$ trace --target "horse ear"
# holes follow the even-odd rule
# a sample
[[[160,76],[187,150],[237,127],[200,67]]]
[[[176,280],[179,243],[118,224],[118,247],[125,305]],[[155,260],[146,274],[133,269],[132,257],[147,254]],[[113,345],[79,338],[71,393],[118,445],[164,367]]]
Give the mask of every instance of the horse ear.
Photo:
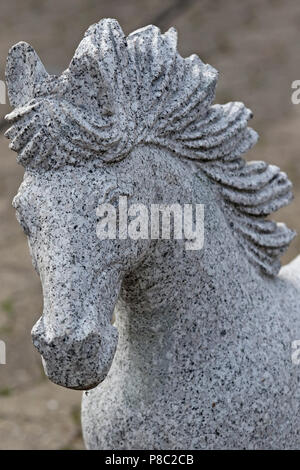
[[[116,20],[107,18],[89,27],[82,40],[77,48],[69,66],[69,70],[76,84],[76,88],[81,87],[85,98],[89,96],[94,99],[100,92],[102,108],[108,111],[115,103],[114,93],[120,93],[117,83],[118,79],[121,80],[120,73],[126,74],[128,70],[128,53],[126,45],[126,38],[120,26]]]
[[[29,101],[34,98],[36,85],[45,80],[49,76],[37,54],[31,46],[25,42],[19,42],[10,49],[7,59],[6,68],[6,79],[9,99],[11,106],[16,107],[24,106]]]

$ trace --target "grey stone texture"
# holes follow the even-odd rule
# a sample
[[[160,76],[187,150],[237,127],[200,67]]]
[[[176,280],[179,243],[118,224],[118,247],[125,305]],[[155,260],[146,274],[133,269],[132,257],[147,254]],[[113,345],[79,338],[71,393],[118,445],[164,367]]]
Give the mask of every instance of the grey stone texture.
[[[212,105],[218,73],[194,55],[184,60],[177,52],[176,33],[173,28],[163,35],[154,25],[141,29],[125,37],[116,20],[103,20],[88,29],[67,70],[58,77],[48,75],[34,50],[25,43],[19,43],[10,50],[7,65],[7,79],[10,101],[15,110],[6,117],[12,124],[6,134],[26,171],[24,180],[14,201],[19,220],[28,237],[33,263],[41,279],[44,298],[44,314],[33,329],[33,342],[42,355],[46,374],[52,381],[65,387],[84,390],[82,419],[85,442],[89,449],[299,448],[299,368],[291,360],[291,342],[300,338],[299,297],[299,258],[280,270],[279,256],[285,251],[294,235],[285,225],[272,222],[265,217],[291,201],[291,183],[277,167],[261,162],[246,163],[241,156],[256,142],[257,134],[246,125],[252,113],[241,103]],[[186,251],[182,240],[99,240],[96,235],[96,208],[100,201],[112,202],[126,194],[132,203],[205,204],[205,245],[201,251]]]

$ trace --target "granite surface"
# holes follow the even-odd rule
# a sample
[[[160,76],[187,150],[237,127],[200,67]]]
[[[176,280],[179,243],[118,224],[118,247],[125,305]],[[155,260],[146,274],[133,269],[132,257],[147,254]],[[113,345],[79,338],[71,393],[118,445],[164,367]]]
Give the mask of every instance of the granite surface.
[[[24,180],[14,201],[19,220],[28,238],[34,265],[41,278],[44,298],[44,314],[33,329],[33,341],[42,356],[46,373],[53,382],[66,387],[86,390],[83,399],[83,429],[87,448],[108,449],[299,448],[299,368],[291,361],[291,342],[299,338],[299,258],[280,270],[279,258],[295,234],[287,228],[264,218],[291,200],[291,185],[286,175],[276,167],[260,162],[246,163],[241,157],[256,141],[256,133],[246,125],[252,113],[241,103],[212,105],[218,73],[194,55],[184,60],[176,51],[176,33],[173,28],[163,35],[153,25],[137,31],[126,37],[115,20],[102,20],[87,31],[68,68],[60,77],[49,76],[33,49],[25,43],[19,43],[10,50],[7,65],[7,79],[10,102],[15,109],[7,118],[13,123],[7,134],[20,162],[26,169]],[[205,243],[202,250],[189,252],[184,247],[184,240],[98,240],[96,233],[98,201],[113,202],[122,195],[146,206],[156,203],[205,204]],[[112,326],[113,311],[117,320]]]

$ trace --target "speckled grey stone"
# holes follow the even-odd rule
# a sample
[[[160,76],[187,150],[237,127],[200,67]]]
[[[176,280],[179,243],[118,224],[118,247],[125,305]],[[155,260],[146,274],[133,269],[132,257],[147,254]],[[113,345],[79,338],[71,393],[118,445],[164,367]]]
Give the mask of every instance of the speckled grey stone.
[[[59,77],[49,76],[33,49],[25,43],[19,43],[9,51],[6,74],[10,101],[15,110],[7,116],[12,125],[7,134],[20,162],[26,169],[24,180],[14,201],[19,220],[27,235],[34,265],[41,278],[44,298],[44,312],[32,331],[34,344],[42,355],[46,373],[52,381],[65,387],[87,390],[83,397],[83,430],[86,444],[89,449],[195,449],[242,448],[255,449],[300,448],[300,369],[291,360],[291,342],[300,339],[300,257],[280,270],[279,258],[295,234],[282,224],[277,224],[264,217],[291,201],[291,183],[277,167],[261,162],[246,163],[241,156],[256,142],[257,134],[246,125],[252,113],[241,103],[212,105],[218,73],[194,55],[184,60],[177,52],[175,29],[163,34],[154,26],[148,26],[125,37],[117,21],[108,19],[99,22],[88,29],[67,70]],[[100,202],[116,202],[121,195],[148,207],[153,203],[205,204],[205,244],[200,251],[187,251],[183,240],[100,240],[96,234],[96,209]],[[111,324],[114,311],[117,322]]]

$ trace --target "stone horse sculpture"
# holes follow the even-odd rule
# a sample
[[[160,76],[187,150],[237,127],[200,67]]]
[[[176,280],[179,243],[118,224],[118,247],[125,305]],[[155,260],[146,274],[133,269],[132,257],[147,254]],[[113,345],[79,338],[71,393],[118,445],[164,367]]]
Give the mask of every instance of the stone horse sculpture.
[[[14,201],[18,219],[28,237],[33,263],[41,279],[44,299],[43,314],[32,330],[34,344],[42,356],[46,374],[55,384],[83,391],[82,421],[86,446],[91,449],[139,449],[300,448],[300,405],[299,368],[291,359],[293,341],[300,339],[300,258],[280,270],[279,258],[295,235],[290,229],[265,217],[291,201],[291,182],[278,168],[260,161],[245,162],[241,155],[256,143],[257,134],[246,125],[252,113],[240,102],[212,106],[218,73],[195,55],[183,59],[176,50],[176,31],[172,28],[163,35],[156,26],[145,27],[125,37],[117,21],[106,18],[88,29],[69,66],[59,77],[48,74],[34,50],[26,43],[18,43],[9,52],[6,74],[10,101],[15,110],[6,117],[12,124],[6,134],[11,140],[10,147],[18,153],[18,161],[26,168],[24,180]],[[185,240],[140,237],[99,240],[96,233],[99,202],[115,205],[121,195],[148,208],[152,204],[204,204],[204,248],[197,250],[185,250]]]

